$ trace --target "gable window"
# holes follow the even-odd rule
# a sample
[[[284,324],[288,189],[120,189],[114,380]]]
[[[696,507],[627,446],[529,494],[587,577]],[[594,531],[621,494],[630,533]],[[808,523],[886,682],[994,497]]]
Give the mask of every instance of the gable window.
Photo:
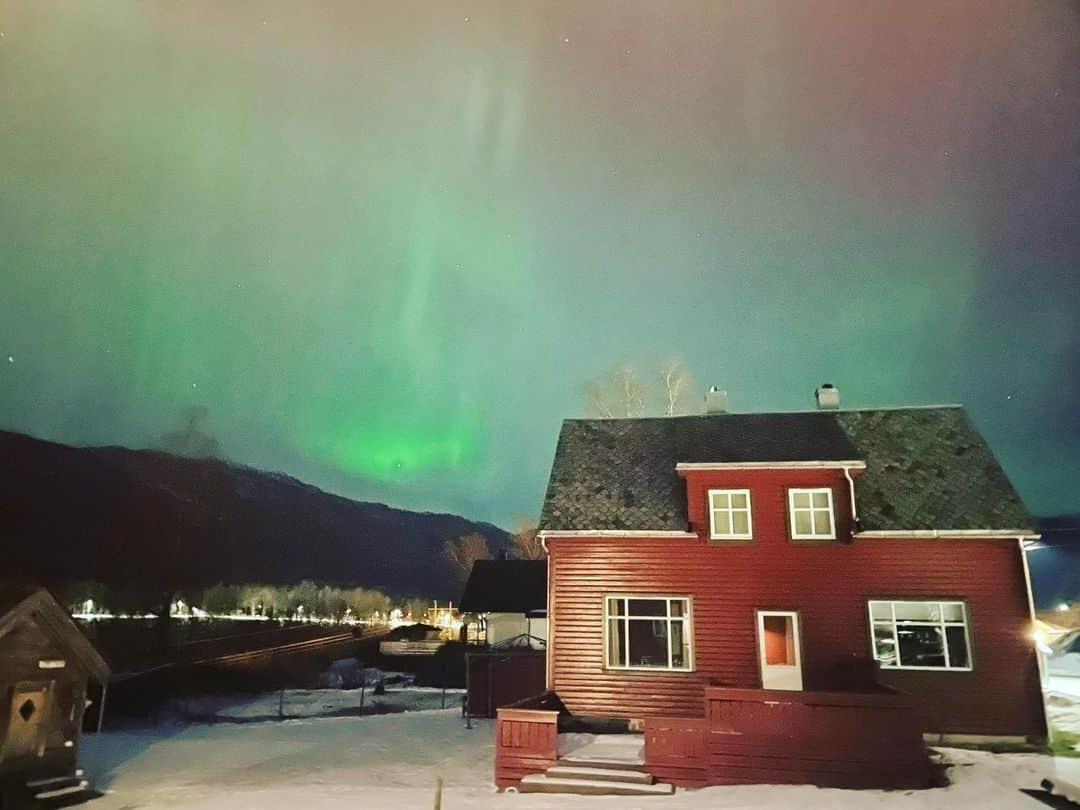
[[[789,503],[791,539],[835,539],[835,524],[833,511],[832,490],[827,488],[801,489],[789,489]]]
[[[691,669],[690,599],[683,597],[609,596],[605,598],[606,663],[609,668],[687,671]]]
[[[955,601],[869,601],[869,609],[873,639],[873,654],[883,669],[951,670],[971,671],[970,643],[965,604]]]
[[[750,492],[747,488],[737,490],[709,490],[710,532],[711,539],[752,539],[752,522],[750,504]]]

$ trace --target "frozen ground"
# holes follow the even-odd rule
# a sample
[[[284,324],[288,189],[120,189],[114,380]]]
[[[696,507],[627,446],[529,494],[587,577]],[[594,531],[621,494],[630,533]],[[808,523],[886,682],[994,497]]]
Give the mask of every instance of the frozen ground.
[[[678,792],[675,797],[638,799],[495,793],[491,785],[493,756],[492,721],[475,721],[473,730],[465,729],[458,709],[377,716],[322,718],[272,722],[203,724],[91,735],[84,739],[83,765],[106,795],[91,805],[94,810],[130,810],[180,807],[207,810],[337,810],[354,809],[431,810],[436,777],[444,779],[444,810],[622,810],[667,807],[680,810],[741,809],[798,807],[802,810],[882,808],[1038,808],[1046,806],[1019,791],[1023,788],[1036,789],[1052,767],[1052,758],[1030,754],[1001,755],[945,749],[953,785],[929,791],[896,792],[823,790],[804,786],[746,786]]]

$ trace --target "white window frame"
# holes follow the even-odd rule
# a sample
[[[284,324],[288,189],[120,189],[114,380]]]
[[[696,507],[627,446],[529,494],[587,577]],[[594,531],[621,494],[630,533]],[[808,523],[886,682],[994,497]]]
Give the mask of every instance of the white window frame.
[[[694,647],[692,614],[693,606],[691,596],[671,594],[632,594],[619,593],[603,595],[603,668],[607,670],[657,672],[694,672]],[[610,633],[609,629],[611,620],[624,620],[623,638],[625,646],[623,658],[629,662],[629,622],[631,618],[629,611],[629,600],[643,600],[664,601],[668,603],[665,609],[666,616],[643,616],[638,619],[667,621],[667,635],[668,667],[612,664],[609,653]],[[672,665],[671,640],[671,626],[673,622],[681,622],[683,627],[683,637],[685,641],[686,653],[684,666],[676,667]],[[627,600],[626,615],[622,616],[613,615],[610,611],[611,601],[620,599]],[[670,604],[671,600],[683,602],[683,617],[671,617],[670,612]]]
[[[753,539],[753,528],[751,494],[749,489],[709,489],[707,496],[707,504],[709,512],[710,539],[719,540],[748,540]],[[732,532],[728,533],[717,533],[715,523],[715,515],[716,511],[727,512],[729,516],[729,525],[733,526],[733,522],[730,518],[736,511],[741,512],[745,511],[747,518],[747,531],[743,533]],[[731,506],[731,495],[745,495],[747,507],[737,509]],[[727,506],[718,508],[714,505],[714,496],[727,496]]]
[[[870,599],[867,604],[870,634],[871,654],[882,670],[909,670],[943,672],[969,672],[973,670],[973,657],[969,617],[966,602],[954,599]],[[896,608],[897,604],[928,604],[937,605],[939,617],[936,624],[941,629],[945,666],[927,666],[905,665],[901,663],[898,624],[896,617]],[[891,624],[896,655],[896,664],[886,664],[881,662],[877,655],[876,641],[874,633],[875,625],[887,626]],[[964,667],[951,665],[947,636],[945,628],[963,626],[968,663]],[[963,620],[945,620],[944,605],[960,605]],[[874,618],[873,607],[880,604],[889,605],[891,618],[884,620]],[[908,623],[922,625],[931,625],[935,623],[931,620],[900,620],[900,624]]]
[[[791,539],[800,540],[836,540],[836,523],[832,489],[828,487],[818,487],[816,488],[789,488],[788,493],[790,532]],[[796,512],[809,512],[811,517],[811,529],[814,525],[813,514],[824,510],[822,508],[813,506],[813,494],[826,493],[828,501],[829,529],[829,534],[817,534],[812,532],[808,534],[799,534],[796,528]],[[808,494],[811,499],[811,507],[796,507],[794,497],[798,494]]]

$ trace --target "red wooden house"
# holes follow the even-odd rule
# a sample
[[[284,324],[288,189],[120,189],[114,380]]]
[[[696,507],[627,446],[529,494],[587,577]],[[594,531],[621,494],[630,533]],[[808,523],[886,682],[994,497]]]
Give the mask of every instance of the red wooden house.
[[[981,435],[958,406],[840,411],[836,389],[824,387],[816,411],[564,422],[540,521],[549,563],[547,696],[531,730],[528,703],[509,710],[499,729],[496,779],[503,788],[552,765],[554,729],[568,718],[622,718],[630,730],[644,730],[643,771],[682,785],[768,781],[847,786],[927,786],[925,740],[933,742],[1039,742],[1046,736],[1023,542],[1036,537],[1033,522]]]

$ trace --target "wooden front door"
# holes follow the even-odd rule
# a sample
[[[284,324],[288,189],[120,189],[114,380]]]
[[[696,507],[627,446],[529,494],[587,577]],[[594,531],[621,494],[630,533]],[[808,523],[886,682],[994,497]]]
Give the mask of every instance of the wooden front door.
[[[763,689],[803,690],[798,614],[790,611],[758,611],[759,656]]]
[[[3,747],[3,759],[7,760],[30,755],[39,757],[43,755],[48,728],[47,720],[51,709],[51,682],[22,682],[13,687],[11,699],[7,732]]]

